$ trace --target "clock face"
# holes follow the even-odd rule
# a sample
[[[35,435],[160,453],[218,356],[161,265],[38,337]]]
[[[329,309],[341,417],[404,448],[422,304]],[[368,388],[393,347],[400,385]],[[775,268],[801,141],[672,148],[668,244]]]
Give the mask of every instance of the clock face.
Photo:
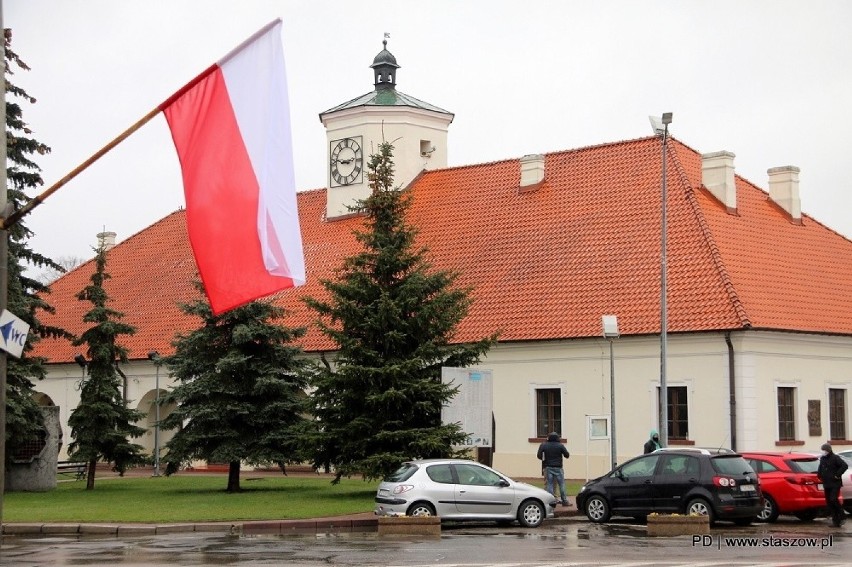
[[[330,184],[332,187],[352,184],[360,181],[362,176],[363,168],[363,159],[361,145],[361,137],[355,138],[346,138],[331,142],[330,163]]]

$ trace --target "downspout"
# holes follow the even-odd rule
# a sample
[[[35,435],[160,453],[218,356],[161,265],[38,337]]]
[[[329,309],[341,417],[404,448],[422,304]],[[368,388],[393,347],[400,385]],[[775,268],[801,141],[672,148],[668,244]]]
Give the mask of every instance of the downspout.
[[[729,382],[729,395],[730,417],[730,427],[731,449],[736,452],[737,448],[736,419],[736,395],[735,388],[736,384],[735,375],[735,366],[734,351],[731,339],[731,332],[725,332],[725,340],[728,350]]]

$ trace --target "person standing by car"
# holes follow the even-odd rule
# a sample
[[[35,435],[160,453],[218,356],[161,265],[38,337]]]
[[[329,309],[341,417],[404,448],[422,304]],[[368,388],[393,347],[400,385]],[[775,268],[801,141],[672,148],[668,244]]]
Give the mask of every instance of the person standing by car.
[[[644,445],[644,454],[652,453],[654,451],[661,448],[661,444],[659,442],[659,435],[657,431],[652,429],[650,432],[649,439]]]
[[[537,458],[542,461],[545,470],[546,480],[546,490],[556,497],[554,484],[558,483],[559,491],[562,505],[567,507],[570,503],[566,491],[563,467],[563,457],[569,459],[570,455],[567,449],[560,441],[560,435],[556,432],[551,432],[548,436],[547,441],[540,444],[537,453]]]
[[[821,446],[822,453],[819,463],[817,474],[823,485],[826,503],[831,514],[832,518],[832,522],[835,527],[840,527],[845,521],[845,513],[839,501],[839,494],[842,483],[842,474],[847,470],[848,466],[845,461],[834,453],[831,445],[827,443]]]

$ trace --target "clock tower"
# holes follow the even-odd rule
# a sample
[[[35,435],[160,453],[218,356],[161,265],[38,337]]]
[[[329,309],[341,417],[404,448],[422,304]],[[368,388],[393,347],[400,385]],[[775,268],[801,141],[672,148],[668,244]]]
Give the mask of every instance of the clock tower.
[[[333,219],[351,214],[349,208],[368,196],[370,192],[366,169],[370,156],[378,151],[378,145],[386,140],[394,145],[395,187],[405,188],[422,170],[447,167],[447,130],[454,117],[452,113],[396,90],[397,60],[387,49],[386,39],[382,50],[375,58],[372,65],[375,90],[323,112],[319,116],[327,132],[327,171],[328,181],[326,219]]]

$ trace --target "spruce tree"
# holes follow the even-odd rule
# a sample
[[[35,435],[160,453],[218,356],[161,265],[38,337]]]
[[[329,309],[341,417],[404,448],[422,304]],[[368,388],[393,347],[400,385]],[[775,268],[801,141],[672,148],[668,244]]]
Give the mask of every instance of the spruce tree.
[[[33,235],[23,219],[8,229],[9,249],[8,270],[7,309],[30,325],[30,333],[21,358],[8,357],[7,373],[6,450],[7,461],[19,453],[20,449],[44,434],[43,417],[33,396],[35,392],[33,380],[42,380],[46,374],[44,359],[30,356],[31,351],[40,338],[49,337],[71,338],[70,334],[58,328],[43,325],[37,316],[41,312],[54,312],[45,298],[49,291],[48,286],[26,274],[26,266],[56,270],[62,270],[58,264],[31,249],[27,242]],[[29,199],[25,191],[38,189],[43,183],[39,167],[33,158],[50,153],[50,148],[32,137],[32,131],[24,120],[21,103],[33,104],[37,101],[23,89],[13,84],[9,78],[16,68],[25,71],[30,69],[11,48],[11,29],[4,29],[6,85],[7,98],[5,106],[7,150],[7,197],[10,210],[20,209]]]
[[[308,424],[304,416],[306,379],[302,349],[290,343],[304,335],[305,328],[292,329],[283,325],[284,310],[265,300],[256,301],[215,316],[206,300],[199,299],[181,306],[184,313],[200,317],[200,327],[174,340],[175,353],[163,359],[178,385],[164,397],[163,403],[174,403],[178,406],[162,423],[163,429],[178,429],[165,448],[166,475],[173,474],[182,466],[196,459],[229,464],[227,492],[240,491],[240,463],[259,465],[274,463],[280,466],[304,460],[299,451],[300,441]],[[196,281],[196,287],[203,293],[203,285]]]
[[[394,471],[406,459],[458,456],[453,447],[462,444],[467,435],[458,424],[441,424],[441,409],[458,390],[441,382],[441,366],[466,367],[477,363],[496,340],[496,334],[466,345],[451,342],[458,325],[466,316],[471,303],[470,290],[456,287],[457,273],[433,268],[427,260],[428,249],[415,245],[416,228],[406,223],[405,216],[411,202],[411,194],[393,188],[393,145],[383,142],[368,163],[371,195],[358,203],[357,210],[365,215],[366,228],[354,233],[364,250],[346,259],[335,280],[321,281],[331,298],[325,301],[307,297],[306,303],[319,314],[319,328],[338,346],[335,360],[318,369],[314,378],[313,411],[318,427],[310,441],[316,466],[334,465],[337,483],[341,477],[359,473],[366,479],[378,479]]]
[[[79,300],[92,302],[92,309],[83,315],[83,322],[93,324],[72,344],[87,347],[87,374],[80,387],[80,401],[69,417],[72,441],[69,445],[69,458],[88,462],[87,491],[94,488],[96,465],[100,460],[113,463],[113,469],[123,474],[128,467],[146,462],[142,445],[131,443],[129,439],[141,436],[146,430],[134,424],[144,417],[143,413],[129,408],[122,392],[122,378],[118,364],[128,362],[127,350],[117,343],[121,336],[135,333],[135,328],[120,321],[123,314],[107,307],[109,299],[103,285],[110,276],[106,271],[106,249],[102,246],[96,250],[95,270],[90,279],[91,283],[76,295]]]

